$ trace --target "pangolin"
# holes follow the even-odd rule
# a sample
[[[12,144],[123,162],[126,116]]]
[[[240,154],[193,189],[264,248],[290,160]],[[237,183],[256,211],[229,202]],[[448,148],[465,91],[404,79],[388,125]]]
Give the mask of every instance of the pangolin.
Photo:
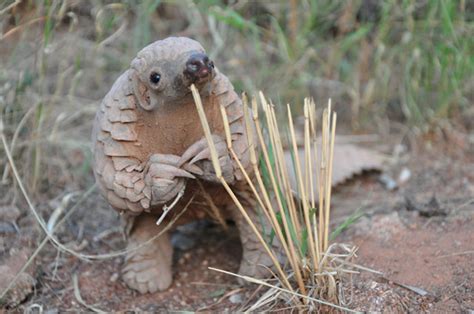
[[[172,214],[180,213],[186,206],[186,211],[174,224],[179,224],[206,217],[211,211],[209,199],[225,218],[233,219],[239,230],[243,251],[239,274],[263,277],[267,270],[260,265],[270,266],[271,262],[251,229],[217,179],[210,158],[210,154],[190,89],[193,83],[199,90],[211,129],[225,180],[231,185],[256,223],[262,220],[237,165],[228,152],[220,109],[224,107],[229,123],[233,147],[243,166],[251,173],[242,103],[228,78],[220,72],[197,41],[182,37],[171,37],[153,43],[142,49],[132,61],[130,67],[119,77],[103,100],[97,113],[93,130],[94,152],[94,173],[102,194],[113,208],[121,213],[128,226],[128,251],[122,271],[122,278],[129,287],[143,293],[168,289],[172,282],[172,248],[168,231],[147,245],[142,244],[163,231],[173,215],[168,216],[157,226],[156,221],[163,213],[163,208],[173,203]]]

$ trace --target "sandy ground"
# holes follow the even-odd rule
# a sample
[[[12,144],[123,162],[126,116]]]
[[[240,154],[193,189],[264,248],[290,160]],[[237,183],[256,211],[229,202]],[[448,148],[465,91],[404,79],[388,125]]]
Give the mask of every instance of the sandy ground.
[[[443,155],[433,151],[426,151],[409,157],[405,164],[392,167],[389,173],[396,174],[406,167],[411,173],[410,179],[394,191],[388,191],[379,181],[379,174],[369,173],[352,180],[337,188],[333,201],[333,225],[337,226],[357,209],[363,213],[361,218],[337,237],[336,241],[353,244],[359,248],[356,263],[383,273],[383,275],[364,272],[353,277],[352,294],[346,293],[346,301],[352,301],[348,307],[362,311],[411,312],[427,311],[435,313],[462,312],[474,309],[474,172],[472,160],[466,155],[447,154]],[[174,283],[168,291],[140,296],[125,287],[120,279],[119,270],[124,257],[117,257],[100,261],[87,262],[65,253],[59,252],[48,243],[35,259],[22,280],[26,287],[31,286],[31,279],[36,283],[30,291],[24,287],[14,289],[18,305],[13,303],[6,307],[21,311],[30,308],[41,307],[45,310],[85,310],[82,302],[94,308],[105,310],[187,310],[234,311],[252,303],[262,290],[256,292],[256,286],[240,287],[234,278],[207,269],[213,267],[236,272],[242,250],[235,229],[225,232],[211,223],[198,223],[174,236],[180,248],[175,252]],[[59,231],[59,237],[62,242],[85,254],[97,254],[123,249],[125,243],[120,231],[118,217],[97,194],[92,194]],[[43,236],[30,215],[19,217],[17,224],[20,232],[3,224],[1,236],[2,264],[10,267],[10,272],[14,274],[38,246],[39,240]],[[24,301],[19,301],[24,293],[28,295]],[[74,288],[75,277],[78,283]]]

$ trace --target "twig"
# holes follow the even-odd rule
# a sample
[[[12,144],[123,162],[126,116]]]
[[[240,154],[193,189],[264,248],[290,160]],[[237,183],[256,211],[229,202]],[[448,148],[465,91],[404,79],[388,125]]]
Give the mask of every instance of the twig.
[[[259,285],[255,290],[250,296],[246,302],[241,306],[237,312],[243,312],[243,311],[252,300],[263,287],[264,286]]]
[[[465,255],[474,254],[474,250],[469,250],[471,251],[467,251],[454,253],[443,255],[437,257],[435,257],[439,259],[441,258],[445,258],[454,256],[458,256]]]
[[[35,103],[23,116],[19,123],[18,124],[13,135],[12,140],[10,144],[11,154],[13,155],[16,143],[20,133],[23,129],[24,126],[28,119],[35,111],[38,106],[39,103]],[[2,178],[2,183],[5,184],[7,183],[7,179],[9,172],[9,164],[7,163],[4,170]]]
[[[56,223],[60,216],[65,210],[69,204],[70,201],[77,195],[78,195],[78,192],[72,192],[74,193],[69,193],[63,197],[61,202],[59,206],[55,209],[48,220],[47,225],[47,227],[48,231],[52,233],[56,224]]]
[[[98,46],[99,49],[103,49],[106,46],[114,42],[118,38],[122,35],[122,33],[126,30],[128,25],[128,21],[126,19],[117,30],[112,34],[99,43]]]
[[[258,139],[261,147],[265,163],[267,168],[274,193],[274,197],[276,198],[279,212],[281,213],[285,213],[282,198],[279,193],[280,187],[276,180],[272,165],[270,161],[270,157],[262,132],[258,118],[258,111],[256,99],[252,99],[252,112],[253,118],[256,128]],[[291,234],[288,220],[285,214],[282,214],[281,217],[286,235],[289,235],[287,240],[289,249],[291,253],[288,256],[293,269],[297,275],[297,279],[298,285],[301,291],[305,292],[304,284],[301,277],[300,268],[300,260],[296,258],[297,255],[295,246],[291,238]],[[257,178],[261,191],[265,192],[266,188],[260,176],[260,172],[256,164],[254,164],[254,171],[258,174]],[[262,92],[260,92],[259,94],[262,105],[266,110],[269,106]],[[288,178],[286,175],[284,180],[282,179],[284,183],[284,190],[288,191]],[[270,119],[268,111],[266,111],[267,122],[270,126],[272,123]],[[295,225],[296,233],[299,234],[298,230],[298,226]],[[292,204],[293,198],[290,196],[289,202]],[[278,148],[276,152],[280,153]],[[274,210],[269,210],[270,212],[274,212]],[[285,167],[281,167],[283,171]],[[273,136],[278,138],[278,135]],[[285,275],[284,279],[287,280]]]
[[[309,249],[313,266],[315,270],[318,268],[317,257],[314,238],[310,222],[310,209],[306,200],[308,200],[308,196],[303,182],[303,178],[300,161],[299,159],[297,146],[291,110],[289,104],[287,106],[289,127],[291,136],[291,140],[293,145],[293,151],[296,164],[295,166],[296,170],[296,175],[299,188],[299,192],[301,193],[301,198],[303,201],[303,205],[304,221],[306,225],[307,234],[308,234]],[[309,144],[309,138],[308,141]]]
[[[78,278],[77,273],[74,273],[72,277],[73,284],[74,290],[74,295],[78,302],[90,310],[97,313],[103,313],[105,314],[106,312],[87,304],[83,299],[80,293],[80,290],[78,282]]]
[[[15,0],[15,1],[6,7],[4,9],[0,10],[0,16],[4,14],[8,11],[16,6],[21,3],[22,0]]]
[[[156,225],[160,225],[161,223],[164,219],[169,211],[170,211],[175,207],[179,200],[183,197],[185,189],[186,186],[184,185],[177,195],[173,201],[170,205],[164,205],[162,209],[163,209],[163,213],[160,216],[156,223]]]
[[[328,302],[321,300],[296,292],[283,288],[272,285],[262,280],[250,277],[237,274],[223,270],[212,267],[208,267],[208,269],[212,270],[237,277],[238,277],[247,281],[253,283],[266,286],[280,291],[306,299],[312,301],[325,305],[329,306],[345,311],[353,313],[363,313],[358,311],[353,310]]]
[[[226,293],[215,302],[211,304],[200,307],[197,311],[197,312],[201,312],[205,310],[207,310],[219,304],[225,300],[227,298],[243,290],[243,288],[236,288],[238,289],[234,289]]]
[[[343,265],[346,265],[351,267],[369,272],[380,275],[384,276],[384,273],[370,268],[355,264],[338,258],[335,258],[334,260],[339,262]]]
[[[10,36],[22,30],[23,28],[28,27],[36,23],[45,21],[47,18],[46,16],[42,16],[31,20],[9,30],[9,31],[2,35],[1,33],[0,36],[0,42]]]
[[[205,200],[208,204],[211,209],[211,213],[209,213],[222,227],[224,230],[228,230],[228,226],[218,207],[217,207],[209,194],[205,189],[203,185],[200,180],[196,180],[197,183]]]

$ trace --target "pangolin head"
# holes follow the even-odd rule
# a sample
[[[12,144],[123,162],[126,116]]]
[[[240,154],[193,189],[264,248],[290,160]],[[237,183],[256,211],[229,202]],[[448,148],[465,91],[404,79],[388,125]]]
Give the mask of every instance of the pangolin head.
[[[198,89],[202,91],[215,76],[214,64],[206,54],[205,50],[197,41],[184,37],[170,37],[163,40],[157,41],[147,46],[141,50],[131,64],[131,74],[130,78],[135,86],[135,93],[143,96],[140,102],[145,109],[150,110],[163,104],[177,104],[190,96],[190,88],[191,84],[195,84]]]

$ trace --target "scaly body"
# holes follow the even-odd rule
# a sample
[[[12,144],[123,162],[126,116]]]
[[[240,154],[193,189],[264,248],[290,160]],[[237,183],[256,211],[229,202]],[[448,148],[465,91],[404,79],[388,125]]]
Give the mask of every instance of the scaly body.
[[[234,187],[251,214],[258,220],[257,213],[240,170],[230,156],[225,142],[220,107],[224,107],[229,121],[234,149],[243,165],[250,171],[242,104],[230,81],[216,69],[199,43],[191,39],[172,37],[152,44],[144,48],[131,63],[131,68],[120,76],[104,99],[97,114],[93,129],[94,152],[94,172],[101,191],[113,208],[122,213],[130,227],[129,248],[133,248],[157,234],[167,223],[157,226],[154,221],[162,214],[163,206],[172,202],[182,190],[184,194],[172,210],[177,214],[192,197],[193,201],[178,224],[206,217],[210,210],[196,180],[198,180],[224,216],[235,220],[239,229],[244,251],[240,272],[247,275],[257,275],[262,272],[257,267],[258,262],[269,266],[269,261],[233,203],[219,184],[213,169],[208,148],[189,86],[194,83],[200,92],[217,149],[224,177]],[[170,236],[166,233],[148,245],[132,251],[128,254],[122,277],[129,286],[143,293],[166,289],[171,283],[172,248],[169,241]]]

